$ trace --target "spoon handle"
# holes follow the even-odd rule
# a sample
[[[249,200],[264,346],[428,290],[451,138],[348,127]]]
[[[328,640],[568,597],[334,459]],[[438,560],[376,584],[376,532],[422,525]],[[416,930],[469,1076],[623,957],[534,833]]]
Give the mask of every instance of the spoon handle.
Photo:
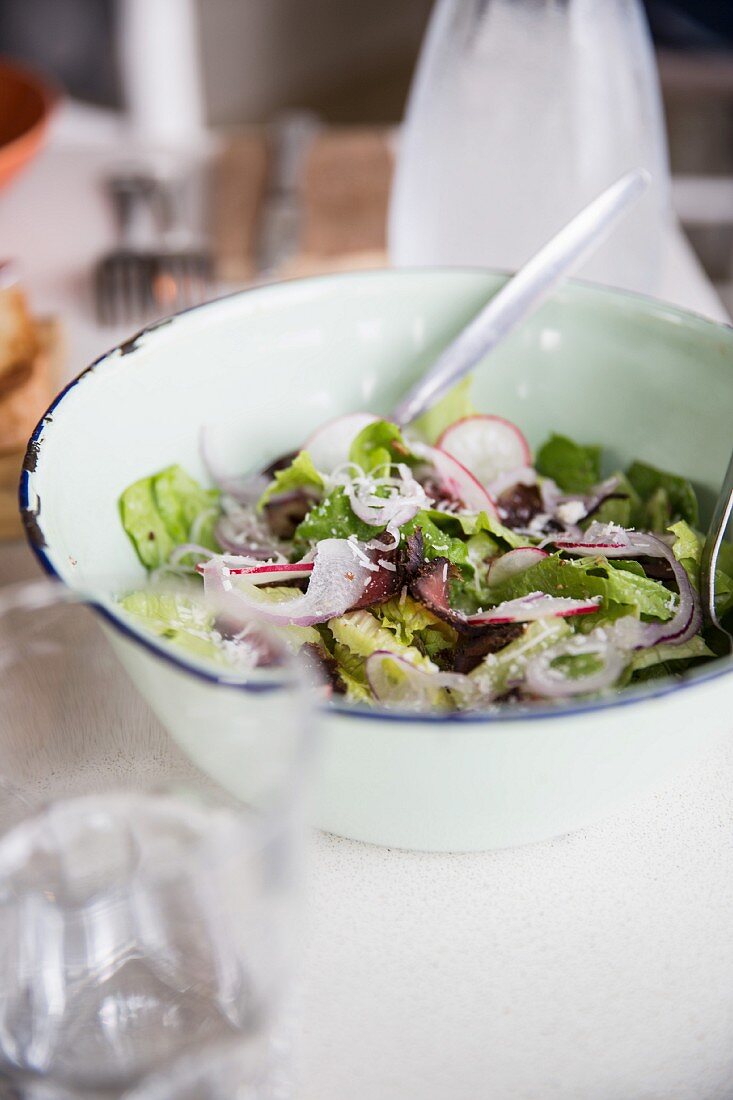
[[[715,574],[720,547],[733,510],[733,455],[732,453],[720,493],[717,500],[702,552],[700,580],[702,606],[703,614],[707,622],[720,628],[715,609]]]
[[[544,301],[558,283],[586,260],[608,236],[618,220],[647,188],[650,177],[645,169],[635,169],[622,177],[584,208],[548,242],[514,275],[440,355],[433,365],[400,402],[394,412],[393,421],[402,426],[414,419],[434,403]]]

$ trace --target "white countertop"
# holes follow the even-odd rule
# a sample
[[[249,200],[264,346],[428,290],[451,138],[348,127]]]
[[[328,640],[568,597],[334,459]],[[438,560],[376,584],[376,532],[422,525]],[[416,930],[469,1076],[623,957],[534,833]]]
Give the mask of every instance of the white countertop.
[[[619,818],[554,842],[496,853],[449,856],[394,852],[323,836],[316,838],[312,868],[310,937],[305,972],[304,1100],[704,1100],[733,1097],[733,740],[673,783]],[[94,179],[117,156],[108,125],[72,111],[58,124],[51,146],[27,175],[0,196],[0,238],[3,255],[19,256],[36,309],[59,311],[68,327],[71,375],[116,341],[116,333],[96,329],[82,291],[92,258],[109,243],[111,227]],[[724,311],[680,233],[671,234],[661,297],[720,319]],[[28,551],[19,544],[0,547],[0,583],[36,573]]]

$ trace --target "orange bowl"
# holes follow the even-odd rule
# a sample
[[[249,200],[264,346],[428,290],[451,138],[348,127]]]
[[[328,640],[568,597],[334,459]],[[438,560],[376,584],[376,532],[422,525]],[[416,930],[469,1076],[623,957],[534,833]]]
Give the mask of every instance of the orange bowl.
[[[0,187],[5,186],[12,178],[26,167],[40,150],[46,139],[48,123],[57,99],[57,93],[34,74],[14,63],[2,60],[0,64]]]

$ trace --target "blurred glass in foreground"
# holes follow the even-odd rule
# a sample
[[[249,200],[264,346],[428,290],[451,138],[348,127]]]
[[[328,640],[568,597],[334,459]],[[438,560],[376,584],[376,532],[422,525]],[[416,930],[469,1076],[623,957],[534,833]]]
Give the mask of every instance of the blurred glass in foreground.
[[[250,794],[238,798],[178,750],[134,692],[112,656],[90,611],[71,603],[61,586],[41,582],[0,593],[0,809],[5,833],[0,839],[0,1085],[34,1098],[120,1097],[172,1097],[273,1099],[287,1095],[288,1066],[278,1028],[292,974],[300,912],[302,808],[309,740],[308,699],[297,668],[273,636],[266,637],[271,667],[249,670],[242,683],[216,686],[221,695],[238,693],[236,704],[216,711],[217,730],[199,725],[199,738],[225,741],[241,775],[233,785]],[[249,690],[256,694],[257,731],[247,722]]]
[[[626,288],[653,291],[658,282],[669,191],[666,145],[654,56],[641,4],[631,0],[438,0],[426,35],[411,92],[391,200],[389,238],[391,260],[398,265],[479,265],[515,270],[599,191],[633,167],[647,167],[653,181],[647,197],[580,272],[584,277]]]

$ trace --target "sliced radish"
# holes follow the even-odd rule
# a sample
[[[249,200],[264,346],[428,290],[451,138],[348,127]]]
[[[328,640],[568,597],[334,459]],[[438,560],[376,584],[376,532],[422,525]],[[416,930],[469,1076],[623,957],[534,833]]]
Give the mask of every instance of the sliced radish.
[[[518,599],[507,601],[486,612],[481,612],[467,617],[468,622],[475,625],[481,624],[526,622],[548,617],[568,617],[591,613],[597,610],[602,598],[597,596],[587,599],[575,599],[563,597],[556,597],[540,592],[534,592]]]
[[[290,581],[308,578],[313,571],[314,565],[313,561],[308,563],[282,564],[265,564],[258,566],[236,567],[228,566],[228,573],[232,576],[244,576],[253,585],[263,585],[273,583],[286,583]],[[204,575],[204,563],[197,563],[196,570],[199,574]]]
[[[496,479],[499,475],[517,468],[531,466],[532,460],[531,451],[525,437],[513,423],[498,416],[478,414],[460,419],[448,427],[438,439],[437,446],[450,454],[472,473],[483,485],[487,485]]]
[[[302,449],[308,452],[317,470],[324,473],[330,473],[348,460],[350,446],[358,434],[368,425],[375,422],[378,418],[372,414],[356,412],[330,420],[318,428],[304,443]]]
[[[411,446],[415,454],[431,463],[434,468],[441,487],[448,496],[462,503],[467,510],[475,512],[483,511],[499,519],[496,503],[485,488],[461,462],[443,450],[420,443],[412,443]]]
[[[490,565],[487,576],[489,586],[496,586],[530,568],[544,558],[548,557],[547,552],[537,547],[530,546],[516,548],[497,558]]]

